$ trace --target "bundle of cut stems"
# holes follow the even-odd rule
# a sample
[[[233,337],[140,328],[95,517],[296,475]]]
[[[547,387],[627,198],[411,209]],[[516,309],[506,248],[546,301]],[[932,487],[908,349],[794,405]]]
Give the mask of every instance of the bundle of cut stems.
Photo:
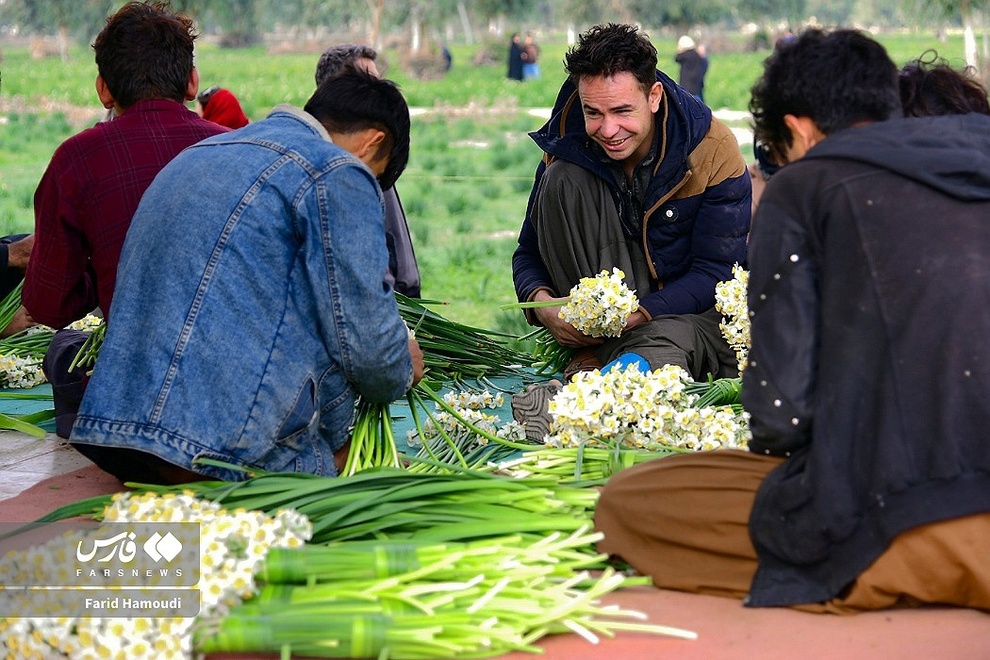
[[[598,635],[613,636],[619,629],[694,638],[691,632],[628,620],[646,618],[638,613],[600,605],[600,597],[628,584],[646,584],[646,578],[627,579],[607,568],[596,577],[585,570],[602,557],[590,557],[582,550],[602,537],[580,529],[569,535],[554,534],[544,537],[513,536],[488,539],[484,542],[433,544],[378,541],[271,551],[257,577],[264,585],[256,598],[233,608],[221,621],[199,621],[194,645],[199,652],[249,652],[274,651],[318,657],[389,658],[484,658],[516,650],[540,652],[533,642],[549,633],[573,631],[595,643]]]
[[[627,448],[615,442],[609,442],[607,447],[582,445],[578,447],[555,448],[547,447],[536,448],[522,452],[516,457],[507,459],[491,466],[495,473],[508,475],[514,478],[550,478],[579,487],[585,487],[603,485],[611,475],[628,467],[676,453],[684,453],[691,450],[672,448],[663,451]]]
[[[107,325],[105,319],[92,330],[79,350],[69,367],[70,371],[77,368],[83,368],[91,371],[104,342]]]
[[[54,334],[50,329],[30,327],[0,340],[0,355],[10,355],[25,358],[36,359],[40,362],[45,356]]]
[[[440,303],[433,301],[414,300],[395,293],[400,315],[412,331],[423,352],[427,374],[426,378],[436,389],[446,383],[462,383],[472,379],[495,388],[488,380],[492,377],[514,375],[522,378],[531,377],[522,367],[532,364],[532,355],[510,348],[504,339],[515,337],[474,327],[452,321],[431,310],[427,305]]]

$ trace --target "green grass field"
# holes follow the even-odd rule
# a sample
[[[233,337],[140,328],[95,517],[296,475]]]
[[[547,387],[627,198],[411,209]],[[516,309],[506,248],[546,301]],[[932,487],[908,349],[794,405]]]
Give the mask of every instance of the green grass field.
[[[424,296],[450,303],[440,312],[458,321],[514,332],[524,331],[521,313],[499,311],[499,306],[514,300],[509,263],[540,154],[526,133],[538,128],[544,120],[525,110],[551,106],[563,76],[562,60],[567,44],[549,37],[542,41],[541,80],[521,83],[505,79],[504,57],[485,67],[470,64],[481,46],[453,45],[454,68],[438,80],[415,80],[403,72],[398,54],[387,50],[383,55],[386,75],[399,83],[411,106],[438,110],[414,118],[410,164],[397,186],[406,210],[422,272]],[[3,57],[0,96],[0,234],[31,230],[33,226],[33,193],[53,151],[61,141],[95,121],[101,115],[94,88],[95,70],[91,49],[76,47],[66,64],[56,59],[32,60],[26,48],[0,45]],[[251,120],[262,119],[272,106],[284,102],[303,105],[313,89],[316,53],[267,55],[262,47],[225,51],[207,42],[197,47],[197,63],[203,87],[216,84],[235,90]],[[732,52],[713,52],[706,84],[706,99],[713,108],[747,109],[750,85],[756,80],[768,51],[746,52],[739,46]],[[942,44],[929,34],[909,33],[879,36],[899,65],[933,47],[960,67],[962,47],[959,35]],[[675,75],[673,39],[657,42],[661,67]],[[749,157],[750,145],[741,145]]]

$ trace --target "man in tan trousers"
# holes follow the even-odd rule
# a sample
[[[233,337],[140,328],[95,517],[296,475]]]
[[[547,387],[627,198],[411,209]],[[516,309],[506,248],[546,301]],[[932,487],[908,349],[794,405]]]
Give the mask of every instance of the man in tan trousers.
[[[752,416],[749,451],[720,451],[663,458],[617,473],[604,488],[596,514],[601,551],[620,556],[663,588],[744,598],[749,606],[787,606],[841,613],[932,603],[990,609],[990,406],[985,398],[990,386],[990,116],[981,114],[901,119],[896,67],[880,44],[860,32],[810,30],[769,57],[751,100],[756,136],[786,163],[767,184],[749,241],[751,349],[743,377],[743,404]]]

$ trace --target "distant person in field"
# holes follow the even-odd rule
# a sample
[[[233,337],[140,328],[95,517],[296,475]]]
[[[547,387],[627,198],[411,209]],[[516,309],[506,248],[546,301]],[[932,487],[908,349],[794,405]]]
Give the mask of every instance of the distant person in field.
[[[509,44],[507,77],[512,80],[521,81],[524,79],[523,68],[523,47],[521,41],[520,33],[513,33]]]
[[[683,35],[678,40],[675,61],[680,67],[678,84],[701,101],[704,102],[703,94],[705,78],[709,64],[705,46],[697,43],[689,35]]]
[[[383,281],[387,259],[381,189],[391,187],[407,165],[409,149],[409,111],[396,85],[364,72],[349,72],[325,80],[302,109],[285,104],[276,106],[265,119],[185,149],[157,175],[137,209],[120,258],[120,279],[108,331],[70,439],[74,447],[120,480],[172,483],[207,477],[235,480],[247,478],[247,472],[197,463],[198,458],[211,458],[247,469],[335,476],[346,463],[357,398],[385,404],[403,396],[423,375],[423,356],[400,316],[394,293]]]
[[[389,257],[386,279],[397,292],[411,298],[419,298],[421,294],[421,277],[406,216],[397,191],[394,186],[384,191],[386,210],[386,235]],[[373,48],[360,44],[341,44],[329,48],[324,52],[318,62],[315,74],[316,84],[319,85],[327,79],[346,71],[362,70],[376,76],[381,76],[376,64],[378,54]]]
[[[213,86],[196,95],[200,110],[200,114],[203,118],[231,129],[241,128],[250,122],[244,112],[238,99],[231,91],[217,86]]]
[[[35,242],[24,280],[23,304],[34,321],[61,329],[98,308],[110,322],[119,256],[133,214],[145,190],[159,170],[184,148],[228,129],[203,119],[184,105],[197,94],[199,79],[194,63],[195,34],[191,19],[170,10],[166,4],[129,2],[108,18],[93,45],[97,67],[96,90],[102,105],[118,115],[66,140],[55,152],[35,192]],[[81,369],[67,369],[86,338],[86,333],[63,329],[56,334],[42,367],[53,388],[57,435],[68,437],[87,380]]]
[[[538,79],[540,76],[539,59],[541,50],[534,37],[531,32],[527,32],[523,44],[521,54],[523,63],[522,66],[523,79],[527,81]]]

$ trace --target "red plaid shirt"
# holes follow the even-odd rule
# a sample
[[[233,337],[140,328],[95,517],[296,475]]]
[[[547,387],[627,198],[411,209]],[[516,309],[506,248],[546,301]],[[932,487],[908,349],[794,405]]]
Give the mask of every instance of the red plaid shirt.
[[[128,227],[142,195],[159,171],[184,148],[228,129],[202,119],[183,105],[170,100],[150,100],[136,103],[114,120],[101,123],[70,138],[58,147],[35,193],[35,243],[24,281],[23,303],[34,320],[59,329],[81,318],[98,306],[108,315],[114,291],[118,261]]]

